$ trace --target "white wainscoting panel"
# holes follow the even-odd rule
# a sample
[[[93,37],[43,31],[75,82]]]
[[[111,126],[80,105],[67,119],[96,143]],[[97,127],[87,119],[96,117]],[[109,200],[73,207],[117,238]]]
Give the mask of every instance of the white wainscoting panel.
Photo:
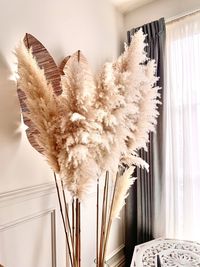
[[[36,186],[2,194],[0,197],[0,264],[6,267],[65,267],[66,258],[65,253],[65,241],[63,229],[60,219],[57,197],[54,184],[45,184]]]

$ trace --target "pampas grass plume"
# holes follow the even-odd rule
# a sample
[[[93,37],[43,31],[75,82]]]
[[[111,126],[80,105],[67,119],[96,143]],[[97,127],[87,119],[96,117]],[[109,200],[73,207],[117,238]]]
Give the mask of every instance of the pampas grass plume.
[[[139,157],[138,151],[142,148],[146,149],[150,131],[154,131],[158,114],[157,108],[158,104],[159,89],[156,85],[157,78],[155,74],[156,66],[154,61],[147,58],[145,50],[145,36],[140,29],[132,38],[130,46],[126,46],[124,53],[114,62],[105,63],[95,78],[86,59],[80,51],[73,54],[66,63],[63,70],[64,74],[61,78],[62,92],[59,96],[55,95],[51,84],[47,80],[43,71],[38,65],[31,51],[21,43],[15,51],[18,59],[19,87],[25,94],[27,110],[22,112],[31,121],[29,131],[34,134],[35,141],[42,149],[43,153],[53,170],[59,174],[66,188],[71,192],[72,196],[83,198],[90,190],[91,185],[104,171],[109,171],[111,176],[115,178],[119,165],[135,166],[148,168],[148,164]],[[125,193],[133,181],[128,177],[133,168],[129,168],[119,179],[120,186],[117,191],[116,208],[124,205]],[[119,213],[116,210],[115,215]]]
[[[126,169],[122,175],[117,178],[116,186],[115,190],[114,195],[113,205],[111,213],[111,220],[113,220],[115,218],[119,218],[119,214],[121,210],[125,204],[125,201],[128,195],[128,191],[129,189],[133,184],[136,179],[134,176],[134,178],[130,178],[133,174],[135,167],[132,166],[127,169]]]

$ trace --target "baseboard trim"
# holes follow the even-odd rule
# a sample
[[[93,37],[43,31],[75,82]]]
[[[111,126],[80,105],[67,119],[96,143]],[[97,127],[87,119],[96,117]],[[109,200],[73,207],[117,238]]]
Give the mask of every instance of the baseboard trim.
[[[109,267],[124,267],[125,265],[125,255],[124,251],[125,245],[123,244],[120,246],[115,250],[106,258],[106,262],[107,262]]]

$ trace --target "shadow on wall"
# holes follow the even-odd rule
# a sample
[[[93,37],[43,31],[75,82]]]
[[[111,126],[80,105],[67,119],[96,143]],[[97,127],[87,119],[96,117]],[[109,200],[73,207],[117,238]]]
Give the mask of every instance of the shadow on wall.
[[[19,130],[20,122],[21,121],[20,116],[20,111],[19,104],[17,96],[16,88],[16,84],[14,81],[10,80],[11,72],[8,65],[5,60],[3,56],[0,53],[0,142],[2,139],[5,140],[13,141],[15,142],[20,140],[21,134]]]

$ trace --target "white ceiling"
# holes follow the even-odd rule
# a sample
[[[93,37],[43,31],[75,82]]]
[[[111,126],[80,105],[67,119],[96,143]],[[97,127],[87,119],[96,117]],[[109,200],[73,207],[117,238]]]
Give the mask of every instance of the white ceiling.
[[[146,4],[157,0],[111,0],[111,1],[121,12],[125,13],[142,6]]]

